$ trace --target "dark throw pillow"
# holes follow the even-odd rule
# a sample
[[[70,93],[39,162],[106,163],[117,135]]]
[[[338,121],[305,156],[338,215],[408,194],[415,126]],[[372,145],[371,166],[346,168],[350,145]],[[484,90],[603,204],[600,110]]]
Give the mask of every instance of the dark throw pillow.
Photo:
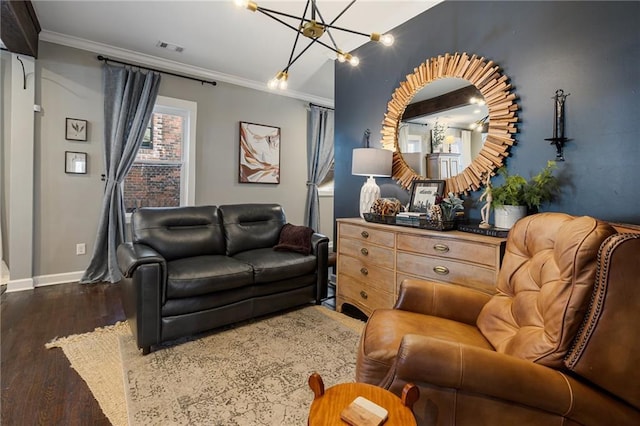
[[[311,253],[311,238],[314,232],[312,228],[305,226],[298,226],[287,223],[281,228],[278,245],[274,246],[274,250],[279,251],[292,251],[308,255]]]

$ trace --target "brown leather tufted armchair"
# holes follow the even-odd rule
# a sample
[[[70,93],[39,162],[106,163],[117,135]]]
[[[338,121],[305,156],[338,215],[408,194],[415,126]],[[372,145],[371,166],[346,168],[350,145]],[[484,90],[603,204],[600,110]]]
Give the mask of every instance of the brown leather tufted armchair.
[[[356,380],[381,386],[398,394],[408,381],[420,387],[420,398],[413,408],[420,425],[640,425],[640,268],[640,234],[621,234],[609,225],[588,217],[574,217],[559,213],[543,213],[524,218],[513,227],[509,235],[495,295],[491,296],[465,287],[418,280],[404,280],[395,309],[375,311],[369,319],[361,339],[356,369]]]

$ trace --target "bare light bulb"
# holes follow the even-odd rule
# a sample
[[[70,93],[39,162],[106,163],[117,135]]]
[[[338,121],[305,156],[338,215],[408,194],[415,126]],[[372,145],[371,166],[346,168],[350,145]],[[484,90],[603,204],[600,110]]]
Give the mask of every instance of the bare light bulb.
[[[349,59],[349,63],[354,67],[359,65],[359,58],[355,56],[353,56]]]
[[[249,0],[234,0],[234,3],[239,7],[245,8],[248,6]]]
[[[285,72],[283,72],[280,76],[278,86],[280,90],[286,90],[288,86],[288,81],[287,83],[288,78],[288,74]]]
[[[272,78],[274,79],[269,80],[268,84],[268,88],[272,90],[276,89],[278,86],[278,81],[276,78]]]
[[[342,63],[345,62],[346,58],[344,54],[345,53],[338,53],[337,56],[337,60]]]
[[[380,42],[385,46],[389,46],[393,45],[395,39],[394,39],[393,35],[389,34],[383,34],[380,38]]]

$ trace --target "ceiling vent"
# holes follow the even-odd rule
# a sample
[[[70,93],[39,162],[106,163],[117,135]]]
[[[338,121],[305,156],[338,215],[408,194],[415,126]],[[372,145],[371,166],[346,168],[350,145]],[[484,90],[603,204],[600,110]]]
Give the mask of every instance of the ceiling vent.
[[[155,45],[158,47],[172,51],[180,53],[184,51],[184,47],[174,44],[162,41],[157,41],[159,42]]]

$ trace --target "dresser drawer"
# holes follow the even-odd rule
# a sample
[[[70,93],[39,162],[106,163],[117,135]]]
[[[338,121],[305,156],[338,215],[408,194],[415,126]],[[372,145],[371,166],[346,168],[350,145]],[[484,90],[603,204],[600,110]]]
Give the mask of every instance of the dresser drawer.
[[[380,266],[378,267],[393,269],[395,264],[394,251],[388,248],[378,246],[357,240],[341,238],[339,242],[339,255],[346,255],[357,259],[370,265]]]
[[[405,274],[412,275],[429,280],[454,283],[479,289],[491,293],[495,292],[496,277],[497,273],[494,269],[490,269],[475,265],[446,259],[429,256],[421,256],[408,253],[404,253],[398,252],[397,259],[397,270],[398,274]]]
[[[497,268],[499,259],[495,247],[471,241],[466,241],[428,236],[412,235],[399,233],[397,241],[397,249],[421,254],[432,255],[485,265],[492,268]]]
[[[368,242],[374,244],[391,248],[395,247],[395,235],[393,232],[370,228],[366,227],[340,223],[339,226],[339,237],[344,239],[344,237]]]
[[[377,266],[373,265],[369,262],[363,262],[359,259],[354,258],[349,256],[341,255],[338,260],[338,268],[339,274],[347,275],[354,279],[365,283],[370,286],[384,291],[393,293],[395,291],[394,280],[394,271],[390,269],[381,268]]]
[[[346,275],[339,274],[337,284],[337,304],[340,309],[343,302],[347,302],[352,304],[361,310],[367,315],[371,315],[373,310],[381,308],[392,308],[395,302],[395,297],[393,293],[384,292],[365,285]]]

